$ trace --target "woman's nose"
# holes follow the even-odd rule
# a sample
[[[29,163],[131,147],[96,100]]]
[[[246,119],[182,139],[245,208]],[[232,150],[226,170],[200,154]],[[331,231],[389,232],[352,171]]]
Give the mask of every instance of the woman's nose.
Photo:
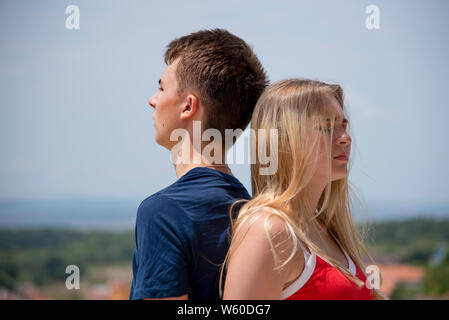
[[[339,145],[349,145],[352,141],[351,137],[350,136],[347,132],[346,130],[342,129],[338,135],[337,136],[336,143]]]

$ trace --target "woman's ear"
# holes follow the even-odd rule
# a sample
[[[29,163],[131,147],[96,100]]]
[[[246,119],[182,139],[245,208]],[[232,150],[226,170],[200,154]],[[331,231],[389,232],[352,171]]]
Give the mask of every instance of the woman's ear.
[[[198,98],[194,95],[193,94],[189,94],[186,99],[181,114],[180,118],[183,120],[191,118],[199,111],[199,102]]]

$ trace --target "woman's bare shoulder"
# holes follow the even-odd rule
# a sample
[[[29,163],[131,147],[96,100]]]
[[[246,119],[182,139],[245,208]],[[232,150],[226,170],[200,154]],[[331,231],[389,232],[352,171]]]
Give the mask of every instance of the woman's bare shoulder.
[[[247,229],[247,231],[253,234],[259,234],[265,237],[270,236],[270,238],[277,237],[288,236],[290,233],[287,222],[284,218],[279,215],[277,211],[270,207],[261,207],[253,211],[250,218],[245,220],[243,223],[242,229]]]

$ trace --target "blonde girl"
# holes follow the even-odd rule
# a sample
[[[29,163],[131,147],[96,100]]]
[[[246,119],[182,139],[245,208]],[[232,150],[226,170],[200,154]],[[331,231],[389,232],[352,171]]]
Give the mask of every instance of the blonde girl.
[[[257,154],[260,148],[277,154],[277,170],[268,175],[263,172],[264,165],[256,159],[251,166],[253,199],[244,202],[233,225],[232,232],[233,238],[221,274],[226,273],[223,299],[371,299],[384,297],[366,282],[364,256],[373,261],[364,246],[351,214],[348,181],[348,166],[351,150],[351,138],[348,132],[348,120],[344,108],[342,88],[338,85],[303,79],[289,79],[274,83],[265,90],[255,108],[250,125],[254,131],[276,129],[278,134],[275,142],[269,133],[253,135],[251,141],[252,154]]]

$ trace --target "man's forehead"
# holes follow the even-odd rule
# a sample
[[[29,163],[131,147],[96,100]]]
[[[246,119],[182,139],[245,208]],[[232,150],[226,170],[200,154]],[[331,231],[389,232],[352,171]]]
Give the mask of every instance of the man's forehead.
[[[165,82],[169,82],[176,81],[176,77],[175,75],[176,73],[177,61],[175,61],[166,66],[166,67],[163,73],[162,73],[160,81],[163,83]]]

